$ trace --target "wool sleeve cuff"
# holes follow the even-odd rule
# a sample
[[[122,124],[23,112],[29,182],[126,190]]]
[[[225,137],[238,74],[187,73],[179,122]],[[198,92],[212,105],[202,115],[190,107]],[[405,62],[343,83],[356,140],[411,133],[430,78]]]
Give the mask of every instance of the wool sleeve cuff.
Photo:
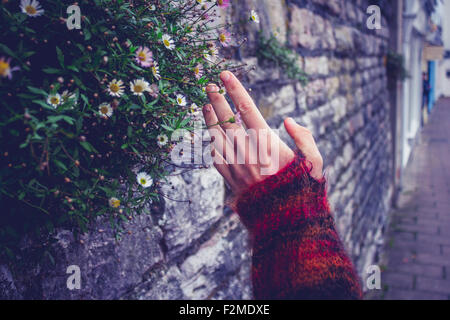
[[[305,159],[303,155],[298,153],[292,161],[277,173],[252,186],[238,196],[234,203],[234,209],[240,215],[241,220],[251,233],[258,233],[262,234],[270,230],[280,228],[286,224],[290,224],[317,216],[325,212],[329,212],[329,206],[326,197],[326,182],[324,177],[320,180],[316,180],[309,175],[312,169],[311,162]]]

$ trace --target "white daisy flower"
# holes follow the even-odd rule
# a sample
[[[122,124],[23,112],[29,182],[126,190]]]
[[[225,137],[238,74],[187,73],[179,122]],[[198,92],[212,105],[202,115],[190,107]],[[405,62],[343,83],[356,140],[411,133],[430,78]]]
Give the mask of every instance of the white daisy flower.
[[[133,93],[134,95],[141,96],[147,91],[149,91],[149,83],[143,79],[138,79],[131,82],[130,83],[130,89]]]
[[[189,112],[192,114],[197,114],[198,112],[198,105],[196,103],[192,103],[189,109]]]
[[[158,135],[157,139],[157,143],[159,147],[161,147],[165,146],[168,142],[168,137],[166,135],[162,134],[161,134],[159,135]]]
[[[157,62],[154,62],[152,67],[151,69],[154,77],[158,80],[162,79],[161,78],[159,70],[159,67]]]
[[[260,19],[256,11],[255,10],[251,10],[251,14],[250,19],[254,22],[258,24],[260,23]]]
[[[154,98],[157,98],[159,94],[159,88],[157,84],[154,84],[150,85],[150,86],[148,91],[150,95]]]
[[[205,50],[203,54],[205,59],[212,61],[216,59],[219,54],[219,52],[217,48],[214,44],[210,44],[208,48]]]
[[[156,5],[153,4],[149,6],[149,8],[151,11],[155,11],[156,9]]]
[[[194,120],[195,120],[199,119],[200,115],[200,111],[198,105],[194,103],[193,102],[189,108],[189,112]]]
[[[150,187],[153,183],[153,178],[152,180],[151,176],[144,172],[141,172],[137,174],[137,181],[142,187],[146,188]]]
[[[162,40],[164,45],[167,49],[172,50],[175,48],[175,45],[173,40],[169,35],[165,34],[162,36]]]
[[[7,78],[11,80],[12,78],[12,72],[20,70],[20,67],[16,66],[12,68],[11,69],[10,61],[11,63],[11,58],[0,57],[0,77]]]
[[[107,90],[110,95],[116,97],[120,97],[124,92],[124,84],[122,80],[118,80],[114,79],[108,84],[108,86]]]
[[[111,197],[108,202],[109,202],[110,207],[114,208],[118,208],[120,206],[121,202],[120,200],[114,197]]]
[[[224,88],[226,87],[221,87],[223,88],[220,88],[218,92],[219,94],[226,95],[227,93],[226,89]]]
[[[203,76],[203,72],[204,70],[203,65],[199,64],[193,68],[195,78],[198,80]]]
[[[137,63],[144,67],[150,67],[153,61],[153,54],[148,47],[139,47],[136,52],[135,57]]]
[[[232,36],[230,32],[227,30],[224,29],[219,31],[219,41],[222,45],[224,47],[228,47],[230,44],[232,39],[231,36]]]
[[[180,94],[177,94],[176,99],[178,105],[181,106],[186,106],[187,103],[186,98],[186,97]]]
[[[47,103],[52,106],[56,109],[56,107],[60,105],[62,100],[60,94],[56,93],[57,94],[50,94],[47,99]]]
[[[38,0],[21,0],[20,7],[23,13],[24,13],[31,17],[36,17],[41,16],[44,12],[44,8],[43,10]]]
[[[102,103],[99,107],[99,112],[102,117],[107,118],[111,117],[113,114],[113,110],[110,104],[108,103]]]
[[[78,102],[77,101],[77,98],[75,94],[70,92],[67,90],[65,90],[61,95],[62,103],[65,103],[71,101],[74,103]]]

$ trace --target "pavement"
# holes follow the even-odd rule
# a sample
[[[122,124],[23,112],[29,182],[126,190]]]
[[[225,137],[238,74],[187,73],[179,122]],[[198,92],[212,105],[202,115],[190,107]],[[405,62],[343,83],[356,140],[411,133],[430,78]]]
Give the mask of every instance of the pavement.
[[[404,174],[403,188],[398,200],[398,208],[391,212],[391,222],[386,239],[385,258],[386,263],[382,268],[381,282],[382,286],[381,299],[410,300],[432,300],[450,299],[450,99],[442,99],[437,103],[421,133]]]

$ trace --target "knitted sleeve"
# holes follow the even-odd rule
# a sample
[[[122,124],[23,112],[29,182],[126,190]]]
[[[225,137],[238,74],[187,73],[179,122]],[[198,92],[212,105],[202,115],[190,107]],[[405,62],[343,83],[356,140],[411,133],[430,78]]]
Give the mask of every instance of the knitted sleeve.
[[[237,198],[234,207],[251,235],[253,249],[252,260],[252,280],[255,299],[358,299],[362,297],[359,279],[349,258],[346,254],[335,228],[333,219],[326,196],[325,179],[318,181],[310,177],[309,163],[301,155],[297,155],[293,161],[278,173],[251,187]]]

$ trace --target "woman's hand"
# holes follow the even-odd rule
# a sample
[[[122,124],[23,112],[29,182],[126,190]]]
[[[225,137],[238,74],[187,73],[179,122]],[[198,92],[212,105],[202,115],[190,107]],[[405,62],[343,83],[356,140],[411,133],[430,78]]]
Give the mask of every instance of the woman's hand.
[[[211,136],[214,142],[213,153],[214,165],[230,186],[234,193],[238,193],[245,190],[250,186],[263,180],[268,176],[276,173],[292,161],[295,155],[293,151],[271,130],[248,93],[237,78],[229,70],[221,73],[221,79],[240,116],[235,116],[224,96],[218,92],[217,85],[208,85],[207,90],[211,103],[203,107],[203,114]],[[295,123],[294,119],[288,118],[284,123],[287,132],[291,136],[302,153],[312,164],[311,176],[319,181],[322,177],[323,160],[312,135],[309,130]],[[246,128],[239,122],[241,117]]]

